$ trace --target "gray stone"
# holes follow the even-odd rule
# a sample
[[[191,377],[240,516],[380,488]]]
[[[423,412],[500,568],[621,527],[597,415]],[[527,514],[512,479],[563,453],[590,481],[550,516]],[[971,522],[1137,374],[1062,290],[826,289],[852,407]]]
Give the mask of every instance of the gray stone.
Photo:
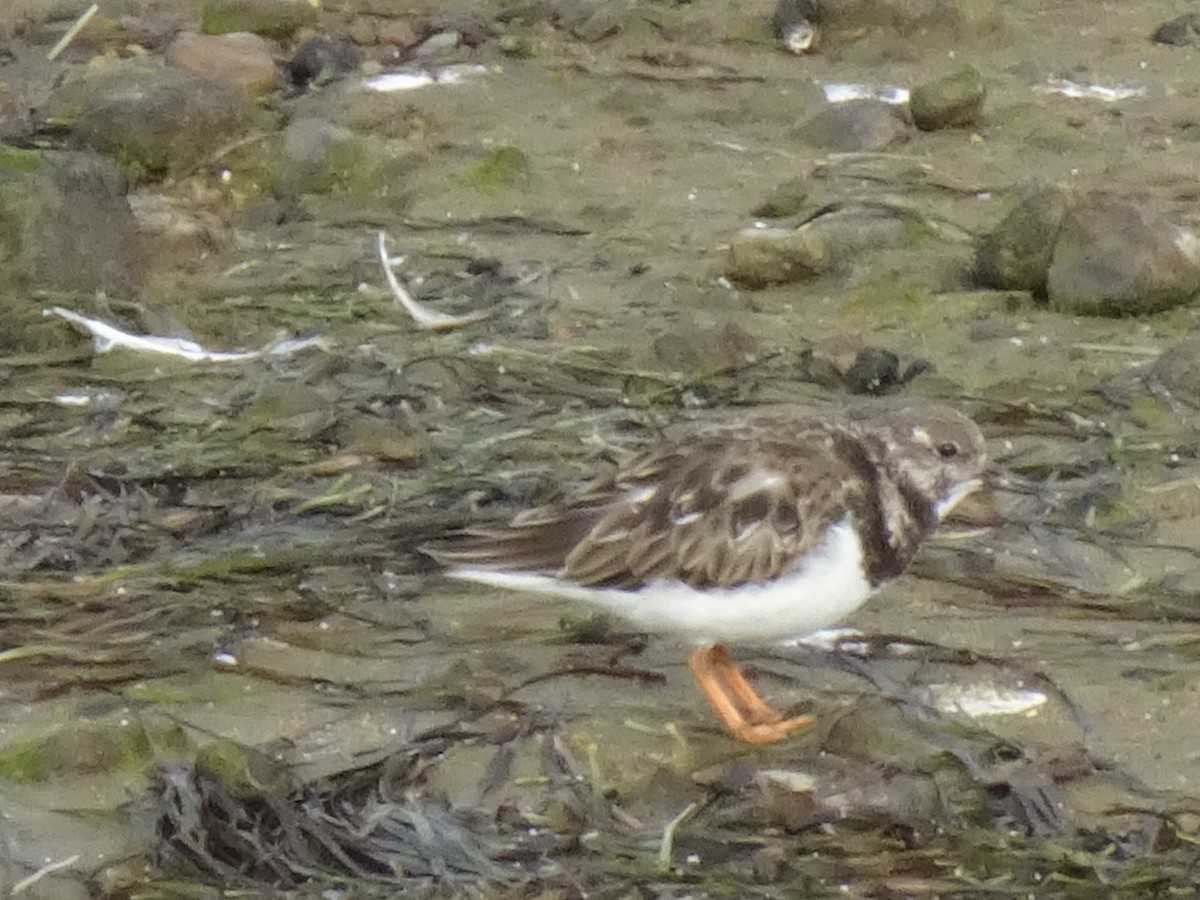
[[[1153,211],[1130,202],[1100,194],[1091,194],[1067,212],[1062,222],[1047,279],[1047,294],[1052,307],[1061,312],[1091,315],[1120,316],[1148,315],[1190,302],[1200,290],[1200,267],[1181,250],[1179,230]]]
[[[285,195],[321,190],[327,175],[327,166],[334,151],[352,138],[351,131],[319,118],[302,118],[291,122],[283,132],[281,164],[276,173],[277,180],[275,190]]]
[[[114,155],[141,177],[186,171],[198,165],[250,123],[254,110],[249,96],[236,86],[169,68],[153,67],[137,61],[113,63],[95,71],[84,70],[81,78],[62,86],[50,103],[56,116],[74,124],[74,134],[82,144],[98,151]]]
[[[864,99],[824,106],[797,127],[792,134],[807,146],[830,152],[863,152],[878,151],[893,147],[909,139],[908,130],[893,107],[880,101]]]
[[[302,43],[288,63],[288,70],[294,83],[302,86],[311,83],[322,85],[356,70],[362,61],[361,53],[350,42],[338,41],[325,37],[314,37]]]
[[[1146,374],[1146,381],[1158,392],[1167,394],[1174,400],[1185,403],[1194,408],[1200,408],[1200,338],[1188,337],[1173,343],[1151,364]]]
[[[1027,192],[1025,196],[995,229],[980,240],[975,257],[975,279],[984,286],[1004,290],[1029,291],[1039,296],[1045,296],[1047,276],[1060,226],[1069,204],[1065,191],[1049,186],[1038,186]]]
[[[751,211],[753,216],[767,218],[786,218],[797,214],[807,205],[810,191],[808,178],[796,177],[778,185],[763,202],[758,205]]]
[[[1156,29],[1151,38],[1153,42],[1177,46],[1193,46],[1200,42],[1200,15],[1193,13],[1188,13],[1163,23]]]
[[[910,111],[917,127],[927,131],[948,128],[973,126],[979,121],[986,96],[986,88],[982,75],[971,66],[965,66],[956,72],[931,82],[920,85],[911,92]]]

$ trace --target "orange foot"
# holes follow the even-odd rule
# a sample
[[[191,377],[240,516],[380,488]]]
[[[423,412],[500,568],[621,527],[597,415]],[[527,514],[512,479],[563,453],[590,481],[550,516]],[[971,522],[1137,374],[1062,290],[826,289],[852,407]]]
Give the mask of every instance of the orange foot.
[[[733,664],[723,646],[717,644],[697,646],[688,656],[688,667],[702,692],[725,727],[733,737],[746,743],[765,744],[779,741],[793,731],[809,726],[813,720],[809,715],[786,718],[767,703]]]

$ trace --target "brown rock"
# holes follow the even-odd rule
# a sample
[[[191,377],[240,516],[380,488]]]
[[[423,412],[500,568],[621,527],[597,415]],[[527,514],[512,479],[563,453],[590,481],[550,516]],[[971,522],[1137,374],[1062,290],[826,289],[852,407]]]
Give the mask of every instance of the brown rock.
[[[418,23],[412,18],[405,17],[390,20],[378,27],[378,43],[388,45],[395,46],[401,49],[407,49],[416,45],[422,40],[427,30],[423,27],[418,27]]]
[[[1057,311],[1076,314],[1112,316],[1148,315],[1191,302],[1200,292],[1200,266],[1185,252],[1179,229],[1151,208],[1125,200],[1094,192],[1068,211],[1060,228],[1047,278],[1047,293],[1051,306]]]
[[[218,35],[182,34],[171,43],[166,52],[165,59],[168,65],[195,74],[234,84],[254,95],[261,95],[271,92],[276,87],[277,71],[267,40],[245,31]]]

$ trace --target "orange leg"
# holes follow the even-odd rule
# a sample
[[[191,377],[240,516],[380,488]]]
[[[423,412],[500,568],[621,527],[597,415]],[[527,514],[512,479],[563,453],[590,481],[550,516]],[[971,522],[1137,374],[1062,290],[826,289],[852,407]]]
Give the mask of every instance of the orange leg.
[[[725,649],[720,644],[695,647],[688,656],[688,667],[702,692],[727,730],[737,739],[749,743],[761,744],[777,742],[794,730],[811,725],[812,717],[807,715],[786,719],[769,705],[731,662]]]

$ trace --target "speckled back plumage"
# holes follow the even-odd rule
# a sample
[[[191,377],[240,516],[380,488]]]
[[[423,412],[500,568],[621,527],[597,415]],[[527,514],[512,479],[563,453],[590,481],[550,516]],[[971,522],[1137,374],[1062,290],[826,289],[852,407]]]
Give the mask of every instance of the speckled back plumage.
[[[983,440],[976,426],[966,416],[942,407],[874,408],[834,419],[794,413],[762,415],[734,423],[694,426],[597,481],[568,503],[526,511],[501,528],[471,531],[429,552],[447,564],[500,571],[541,572],[575,585],[633,590],[656,580],[675,580],[699,589],[767,582],[790,570],[823,540],[830,526],[847,518],[861,536],[866,576],[873,586],[901,573],[947,509],[974,484],[985,463]]]

